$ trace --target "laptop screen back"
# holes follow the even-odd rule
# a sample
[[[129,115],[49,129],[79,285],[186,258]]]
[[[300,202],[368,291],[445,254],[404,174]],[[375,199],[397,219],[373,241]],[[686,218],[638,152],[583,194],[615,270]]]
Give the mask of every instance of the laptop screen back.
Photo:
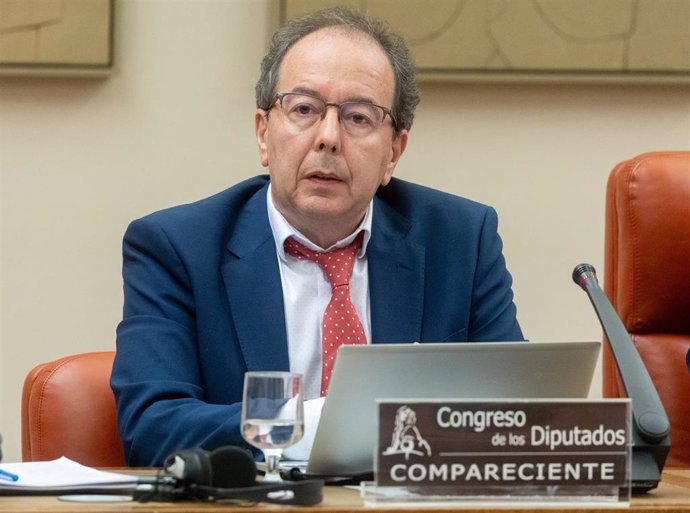
[[[328,394],[324,404],[307,468],[310,474],[351,475],[372,471],[373,455],[377,437],[377,399],[412,399],[417,398],[438,399],[585,398],[588,394],[600,347],[600,342],[559,342],[553,343],[494,342],[488,343],[441,343],[350,345],[339,348]]]

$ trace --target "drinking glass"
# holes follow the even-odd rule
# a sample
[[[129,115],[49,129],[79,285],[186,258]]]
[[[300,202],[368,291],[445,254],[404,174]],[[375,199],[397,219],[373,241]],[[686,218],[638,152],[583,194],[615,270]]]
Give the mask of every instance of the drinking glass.
[[[266,464],[264,480],[269,482],[282,481],[278,469],[283,450],[299,441],[303,437],[304,427],[302,383],[302,376],[296,373],[272,371],[258,372],[245,372],[241,421],[242,435],[247,442],[263,452]]]

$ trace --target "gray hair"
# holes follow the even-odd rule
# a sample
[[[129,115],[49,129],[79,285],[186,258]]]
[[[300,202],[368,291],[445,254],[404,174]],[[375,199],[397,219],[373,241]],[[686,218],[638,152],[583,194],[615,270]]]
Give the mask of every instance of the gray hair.
[[[415,109],[419,101],[419,93],[416,81],[414,64],[409,51],[402,37],[392,31],[387,23],[379,19],[364,15],[357,11],[346,7],[335,7],[318,11],[289,21],[274,34],[268,51],[261,63],[261,74],[256,86],[256,99],[258,108],[269,109],[274,102],[280,66],[285,55],[292,46],[307,35],[327,27],[341,27],[368,35],[379,44],[391,63],[395,78],[395,92],[392,111],[396,121],[396,132],[411,128]]]

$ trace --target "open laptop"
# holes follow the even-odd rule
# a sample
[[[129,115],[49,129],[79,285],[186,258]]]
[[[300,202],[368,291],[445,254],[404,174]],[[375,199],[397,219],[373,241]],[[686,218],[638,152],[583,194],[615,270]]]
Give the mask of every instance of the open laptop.
[[[346,345],[339,349],[309,460],[301,469],[305,475],[348,476],[364,474],[373,470],[374,449],[377,438],[377,399],[440,398],[444,399],[511,398],[586,398],[588,394],[600,348],[600,342],[558,342],[550,343],[493,342],[489,343],[445,343]],[[296,462],[285,461],[286,466],[298,466]]]

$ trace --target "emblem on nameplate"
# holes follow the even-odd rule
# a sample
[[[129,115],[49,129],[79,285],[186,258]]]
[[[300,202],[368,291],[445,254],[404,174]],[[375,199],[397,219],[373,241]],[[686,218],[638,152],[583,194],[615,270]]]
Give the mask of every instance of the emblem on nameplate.
[[[431,448],[428,443],[422,436],[417,426],[417,419],[415,411],[409,407],[403,404],[396,412],[394,428],[390,445],[384,450],[383,455],[388,456],[402,454],[407,461],[411,455],[420,456],[431,456]]]

